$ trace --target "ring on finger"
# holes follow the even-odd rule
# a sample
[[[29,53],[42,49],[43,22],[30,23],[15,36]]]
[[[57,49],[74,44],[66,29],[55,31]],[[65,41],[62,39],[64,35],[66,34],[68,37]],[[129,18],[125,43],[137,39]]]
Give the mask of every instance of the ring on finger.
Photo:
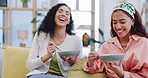
[[[72,58],[68,57],[65,59],[69,60]]]

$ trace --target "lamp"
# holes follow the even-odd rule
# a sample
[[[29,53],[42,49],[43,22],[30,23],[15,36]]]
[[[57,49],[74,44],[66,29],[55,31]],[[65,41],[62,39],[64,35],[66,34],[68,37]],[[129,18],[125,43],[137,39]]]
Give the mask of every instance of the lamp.
[[[18,30],[18,39],[21,39],[20,46],[21,47],[26,47],[26,42],[23,42],[25,41],[23,40],[28,38],[28,31],[26,30]]]

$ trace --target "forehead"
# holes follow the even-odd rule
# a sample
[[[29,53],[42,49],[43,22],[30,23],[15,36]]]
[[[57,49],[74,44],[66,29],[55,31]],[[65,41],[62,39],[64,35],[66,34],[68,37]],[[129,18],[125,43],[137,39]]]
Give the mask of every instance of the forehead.
[[[70,12],[70,10],[67,6],[63,5],[59,7],[58,10],[62,10]]]
[[[130,19],[130,17],[122,11],[115,11],[114,13],[113,11],[112,18],[116,20],[121,19]]]

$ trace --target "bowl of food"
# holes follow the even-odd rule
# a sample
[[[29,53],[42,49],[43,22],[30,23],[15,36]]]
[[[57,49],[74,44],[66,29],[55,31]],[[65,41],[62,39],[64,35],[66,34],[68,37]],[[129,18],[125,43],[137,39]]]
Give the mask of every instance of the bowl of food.
[[[115,61],[122,60],[124,56],[124,54],[99,54],[99,58],[104,61]]]
[[[68,51],[61,51],[57,53],[61,56],[77,56],[80,52],[80,50],[72,50]]]

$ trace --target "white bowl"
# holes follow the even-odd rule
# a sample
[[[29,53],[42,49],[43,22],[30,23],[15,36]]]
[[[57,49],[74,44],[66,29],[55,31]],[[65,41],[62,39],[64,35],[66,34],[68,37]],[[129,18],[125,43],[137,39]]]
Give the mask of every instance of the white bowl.
[[[80,50],[72,50],[70,51],[65,51],[59,52],[57,53],[61,56],[75,56],[79,54],[80,52]]]
[[[124,56],[124,54],[99,54],[99,58],[104,61],[115,61],[122,60]]]

